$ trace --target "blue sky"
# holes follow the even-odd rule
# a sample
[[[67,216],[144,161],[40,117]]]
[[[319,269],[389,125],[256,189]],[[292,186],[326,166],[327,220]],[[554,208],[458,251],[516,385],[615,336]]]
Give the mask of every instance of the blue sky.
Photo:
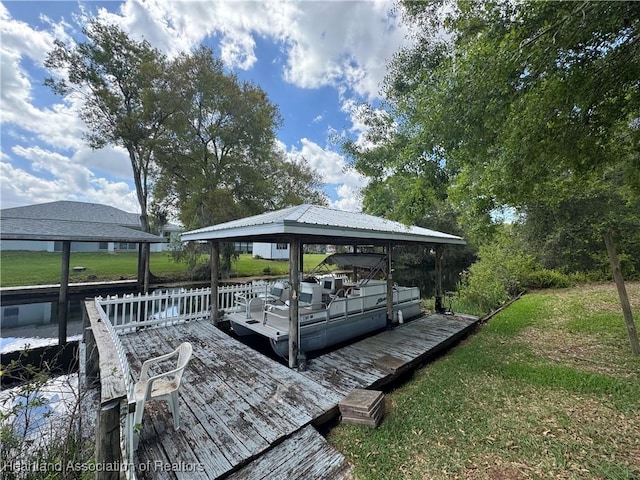
[[[89,150],[82,137],[86,128],[77,115],[78,107],[73,100],[54,96],[42,83],[49,74],[42,65],[56,38],[67,42],[82,41],[81,28],[91,17],[117,24],[137,40],[143,38],[170,56],[202,44],[209,46],[241,80],[250,80],[265,90],[271,101],[279,106],[284,122],[277,134],[280,146],[292,160],[302,157],[320,173],[326,185],[325,192],[332,206],[342,210],[359,211],[361,204],[358,191],[366,182],[355,171],[349,170],[336,138],[361,139],[365,129],[357,116],[364,101],[379,105],[379,93],[387,62],[397,50],[410,42],[409,33],[401,22],[391,1],[297,1],[293,2],[185,1],[144,0],[135,2],[11,1],[0,3],[0,48],[1,58],[0,113],[0,179],[2,208],[59,200],[72,200],[109,204],[128,211],[139,211],[127,156],[121,148],[108,147],[99,151]]]

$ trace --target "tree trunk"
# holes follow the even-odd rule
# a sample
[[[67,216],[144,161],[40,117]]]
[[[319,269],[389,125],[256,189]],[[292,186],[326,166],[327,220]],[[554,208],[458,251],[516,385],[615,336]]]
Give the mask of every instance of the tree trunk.
[[[636,355],[640,355],[640,344],[635,324],[633,319],[632,312],[623,278],[621,272],[618,258],[611,232],[607,232],[603,235],[612,269],[614,278],[620,299],[632,351]]]

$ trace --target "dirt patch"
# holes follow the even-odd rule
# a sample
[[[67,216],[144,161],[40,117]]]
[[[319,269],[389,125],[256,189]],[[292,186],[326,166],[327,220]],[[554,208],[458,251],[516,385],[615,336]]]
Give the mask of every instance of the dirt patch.
[[[526,328],[519,334],[518,340],[527,344],[535,355],[548,359],[560,364],[572,366],[582,371],[607,375],[622,378],[640,377],[637,365],[630,363],[628,355],[602,343],[597,337],[585,334],[577,335],[558,329],[551,328],[543,330],[538,328]]]
[[[456,478],[478,480],[523,480],[541,476],[537,471],[537,467],[520,462],[509,462],[497,455],[487,454],[480,458],[469,461],[460,474],[453,477]]]
[[[576,311],[585,316],[601,314],[621,313],[621,307],[617,295],[615,284],[582,285],[579,289],[567,289],[545,292],[546,295],[555,297],[551,303],[556,307],[550,309],[544,328],[537,326],[526,328],[518,335],[517,340],[528,345],[535,354],[561,364],[572,366],[582,371],[615,376],[621,378],[640,377],[640,370],[637,359],[631,356],[627,338],[623,340],[618,339],[610,341],[622,341],[626,344],[621,348],[613,348],[603,340],[602,335],[570,331],[566,327],[569,320],[575,317]],[[640,282],[627,283],[627,290],[638,326],[638,311],[640,311]],[[619,329],[625,328],[621,324]]]

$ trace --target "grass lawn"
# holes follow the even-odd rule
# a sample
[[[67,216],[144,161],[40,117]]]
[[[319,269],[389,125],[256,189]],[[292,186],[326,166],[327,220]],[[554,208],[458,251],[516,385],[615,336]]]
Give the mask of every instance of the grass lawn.
[[[1,251],[0,256],[0,286],[4,287],[13,286],[55,284],[60,282],[61,253],[14,251]],[[70,282],[121,280],[126,279],[136,279],[138,253],[122,253],[72,252],[70,262]],[[250,254],[245,254],[232,264],[232,277],[275,275],[288,275],[288,262],[259,259],[254,259]],[[155,276],[189,280],[185,264],[174,262],[168,253],[151,253],[150,267]],[[319,263],[326,255],[319,254],[309,254],[304,256],[304,269],[309,270]],[[74,266],[82,266],[86,269],[80,273],[72,270]],[[202,261],[207,261],[208,257],[204,256]]]
[[[377,429],[342,424],[329,434],[329,439],[355,466],[355,479],[435,479],[468,478],[474,479],[585,478],[640,479],[640,358],[632,356],[615,288],[612,284],[530,293],[506,309],[448,354],[418,371],[410,382],[385,396],[387,409],[384,421]],[[637,324],[640,317],[640,282],[627,285]]]

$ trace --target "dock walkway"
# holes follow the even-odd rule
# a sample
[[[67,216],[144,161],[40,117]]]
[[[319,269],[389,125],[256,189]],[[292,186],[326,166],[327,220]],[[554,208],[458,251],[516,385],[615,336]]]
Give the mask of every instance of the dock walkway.
[[[134,376],[138,376],[143,360],[171,351],[182,341],[192,342],[194,353],[184,379],[185,385],[181,390],[180,431],[174,431],[171,416],[164,402],[152,402],[146,406],[136,461],[138,478],[203,478],[267,478],[276,478],[339,479],[348,474],[349,466],[343,456],[329,445],[313,427],[338,415],[338,403],[354,388],[379,388],[404,372],[450,345],[473,328],[478,319],[457,316],[429,315],[310,360],[306,372],[297,372],[259,353],[218,329],[207,321],[197,321],[161,328],[151,328],[121,336]]]

